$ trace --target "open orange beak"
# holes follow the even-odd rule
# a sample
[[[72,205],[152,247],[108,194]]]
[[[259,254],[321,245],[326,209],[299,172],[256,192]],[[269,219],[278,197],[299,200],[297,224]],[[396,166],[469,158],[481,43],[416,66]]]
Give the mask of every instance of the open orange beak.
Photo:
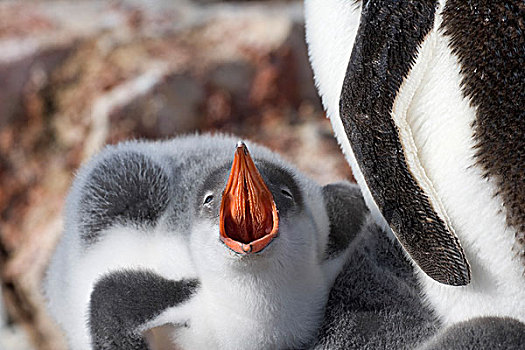
[[[237,145],[233,163],[227,185],[223,193],[220,210],[220,239],[232,250],[241,254],[248,254],[260,252],[277,236],[279,219],[275,203],[272,195],[261,176],[252,159],[245,144],[241,141]]]

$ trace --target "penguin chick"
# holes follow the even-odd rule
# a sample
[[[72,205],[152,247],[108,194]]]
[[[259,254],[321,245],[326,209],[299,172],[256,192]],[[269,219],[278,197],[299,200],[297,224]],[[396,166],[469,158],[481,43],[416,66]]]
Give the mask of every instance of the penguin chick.
[[[421,350],[433,350],[448,349],[463,350],[486,349],[522,350],[525,343],[525,324],[515,319],[506,317],[478,317],[447,327],[416,349]]]
[[[81,169],[74,183],[66,205],[65,231],[51,262],[45,284],[50,312],[64,330],[72,349],[147,349],[148,341],[144,334],[161,326],[176,349],[268,349],[301,347],[311,342],[321,321],[329,290],[347,255],[350,241],[360,230],[369,214],[357,187],[346,183],[319,186],[265,148],[250,144],[251,156],[246,145],[226,136],[190,136],[163,142],[130,142],[108,147]]]

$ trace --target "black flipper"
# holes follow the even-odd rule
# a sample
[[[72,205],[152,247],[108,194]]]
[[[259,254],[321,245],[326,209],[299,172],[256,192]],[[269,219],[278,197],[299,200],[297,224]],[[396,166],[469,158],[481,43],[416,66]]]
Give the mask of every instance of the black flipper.
[[[148,271],[134,271],[128,270],[110,273],[97,282],[91,295],[89,319],[89,324],[93,349],[98,350],[144,350],[149,349],[139,327],[152,320],[168,308],[178,305],[190,299],[198,287],[199,283],[196,279],[176,281],[172,281]]]
[[[424,272],[439,282],[452,285],[467,285],[470,281],[470,268],[458,239],[432,202],[409,168],[397,127],[390,115],[398,92],[404,79],[409,73],[418,53],[419,46],[433,27],[437,0],[413,1],[378,0],[366,2],[363,6],[360,24],[346,74],[340,100],[340,113],[342,122],[358,164],[374,200],[402,245]]]

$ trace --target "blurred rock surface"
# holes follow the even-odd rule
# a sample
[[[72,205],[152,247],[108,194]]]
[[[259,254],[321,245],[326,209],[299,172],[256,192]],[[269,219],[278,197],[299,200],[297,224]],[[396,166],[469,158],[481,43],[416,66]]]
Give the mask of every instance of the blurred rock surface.
[[[23,328],[37,349],[65,349],[63,339],[45,312],[39,286],[44,270],[61,230],[61,211],[72,175],[81,163],[104,145],[130,138],[165,138],[192,132],[227,132],[255,140],[279,152],[321,183],[352,177],[350,171],[341,155],[328,122],[324,117],[314,86],[307,58],[300,1],[208,1],[204,0],[86,1],[0,1],[0,274],[10,326],[4,330],[19,337],[10,325]]]

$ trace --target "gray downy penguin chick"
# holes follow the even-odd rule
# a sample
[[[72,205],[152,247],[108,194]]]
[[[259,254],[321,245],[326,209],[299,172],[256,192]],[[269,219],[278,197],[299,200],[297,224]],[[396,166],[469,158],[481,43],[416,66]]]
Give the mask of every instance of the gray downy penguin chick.
[[[408,350],[416,349],[421,350],[453,349],[457,350],[500,349],[522,349],[525,342],[525,324],[511,318],[493,317],[480,317],[443,327],[428,303],[421,297],[422,290],[412,266],[399,243],[390,239],[377,225],[369,222],[353,240],[350,253],[345,264],[333,285],[327,302],[324,319],[315,342],[311,349],[321,350],[352,349],[366,350],[385,349]],[[339,216],[344,217],[344,207],[336,207]]]
[[[333,285],[327,302],[324,319],[315,343],[311,348],[318,350],[356,349],[363,350],[388,349],[404,350],[415,349],[417,345],[433,336],[439,328],[440,324],[429,307],[421,297],[421,290],[411,264],[398,243],[394,241],[376,224],[370,223],[354,238],[350,253],[345,264]]]
[[[460,0],[394,1],[305,0],[305,9],[309,53],[318,88],[338,139],[374,217],[393,232],[414,263],[425,297],[441,321],[447,325],[482,316],[511,317],[525,322],[525,176],[524,160],[525,142],[525,99],[523,85],[525,79],[523,33],[524,6],[518,1],[464,1]]]
[[[523,350],[525,342],[525,324],[514,319],[503,317],[480,317],[460,322],[450,327],[446,327],[429,340],[420,345],[416,350],[442,350],[446,349],[461,350]]]
[[[128,142],[106,148],[79,171],[66,203],[64,234],[52,259],[44,286],[50,312],[64,330],[72,349],[146,349],[151,338],[156,345],[159,337],[155,330],[162,330],[161,338],[183,349],[268,349],[301,347],[312,341],[322,318],[328,292],[348,253],[348,245],[366,221],[368,212],[357,186],[341,183],[322,187],[307,178],[272,152],[260,146],[248,144],[253,160],[245,144],[225,136],[190,136],[162,142]],[[330,217],[330,207],[340,207],[343,199],[348,217]]]

